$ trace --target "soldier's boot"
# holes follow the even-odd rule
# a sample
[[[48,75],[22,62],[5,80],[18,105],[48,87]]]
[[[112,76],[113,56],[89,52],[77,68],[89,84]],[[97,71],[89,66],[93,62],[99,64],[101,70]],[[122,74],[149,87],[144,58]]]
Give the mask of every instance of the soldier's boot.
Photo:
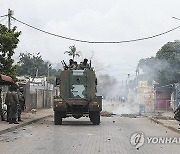
[[[19,124],[16,119],[17,118],[13,118],[13,123],[15,124]]]
[[[18,122],[22,122],[24,121],[20,118],[22,117],[18,117]]]
[[[1,120],[4,121],[5,121],[5,119],[2,115],[1,117]]]
[[[10,118],[8,119],[9,123],[9,124],[13,124],[13,120]]]

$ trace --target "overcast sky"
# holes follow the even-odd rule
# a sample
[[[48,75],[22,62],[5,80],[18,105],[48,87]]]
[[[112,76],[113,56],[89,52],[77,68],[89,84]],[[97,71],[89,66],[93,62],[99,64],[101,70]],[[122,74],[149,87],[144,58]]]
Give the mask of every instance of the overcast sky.
[[[0,15],[4,15],[7,14],[8,8],[14,10],[14,17],[20,20],[43,30],[64,36],[77,39],[92,41],[119,41],[128,40],[150,36],[164,32],[180,25],[180,21],[171,18],[174,16],[180,18],[180,0],[174,0],[169,1],[161,0],[28,0],[0,0]],[[159,37],[143,41],[119,44],[92,44],[76,42],[67,40],[42,33],[21,24],[16,21],[12,21],[12,26],[17,26],[19,31],[23,31],[20,37],[20,42],[16,51],[16,59],[20,52],[30,52],[35,53],[40,52],[44,60],[48,60],[55,64],[59,62],[63,59],[68,62],[69,56],[63,53],[72,45],[76,45],[78,51],[82,51],[82,58],[77,60],[79,61],[84,58],[89,58],[93,57],[93,62],[99,73],[105,73],[107,72],[116,76],[119,80],[126,79],[128,73],[133,78],[135,74],[135,69],[139,60],[143,58],[154,56],[159,49],[167,42],[177,40],[180,38],[180,29]],[[7,19],[0,18],[0,22],[7,25]]]

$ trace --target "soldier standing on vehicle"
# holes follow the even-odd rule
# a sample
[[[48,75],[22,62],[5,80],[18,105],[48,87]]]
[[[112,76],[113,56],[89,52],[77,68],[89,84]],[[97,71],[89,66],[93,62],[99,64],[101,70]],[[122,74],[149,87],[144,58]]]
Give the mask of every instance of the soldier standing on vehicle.
[[[78,65],[76,61],[74,61],[74,64],[73,69],[75,69],[75,71],[78,67]]]
[[[71,59],[69,60],[69,64],[68,68],[71,69],[74,67],[74,63],[73,59]]]
[[[25,103],[25,99],[23,94],[20,89],[19,91],[18,89],[18,97],[19,101],[18,108],[18,120],[19,122],[23,122],[22,118],[21,120],[21,114],[23,110],[24,112]]]
[[[2,90],[1,88],[0,91],[0,111],[1,121],[5,121],[3,113],[2,102],[1,94]]]
[[[83,70],[86,68],[89,68],[89,64],[87,63],[88,61],[89,60],[85,58],[84,60],[80,65],[80,69],[84,69]]]
[[[10,92],[7,92],[6,98],[5,102],[7,106],[7,121],[9,121],[9,124],[14,124],[12,123],[16,124],[20,124],[17,122],[17,109],[18,109],[17,107],[19,103],[18,96],[16,91],[17,89],[15,85],[13,85],[9,87]]]

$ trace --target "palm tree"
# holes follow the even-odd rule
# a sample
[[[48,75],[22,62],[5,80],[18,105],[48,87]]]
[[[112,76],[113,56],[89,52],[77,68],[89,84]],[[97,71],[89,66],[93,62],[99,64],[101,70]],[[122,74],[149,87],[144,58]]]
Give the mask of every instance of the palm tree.
[[[70,51],[65,51],[64,54],[66,53],[70,56],[72,56],[74,62],[74,58],[77,56],[80,57],[80,51],[77,51],[75,45],[74,45],[69,47]]]

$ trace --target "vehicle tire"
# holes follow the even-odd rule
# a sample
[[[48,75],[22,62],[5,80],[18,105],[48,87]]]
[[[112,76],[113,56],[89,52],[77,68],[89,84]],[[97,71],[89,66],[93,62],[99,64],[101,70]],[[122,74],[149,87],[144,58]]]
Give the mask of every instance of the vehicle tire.
[[[54,124],[57,125],[61,125],[62,123],[62,117],[61,112],[57,111],[54,111]]]
[[[176,109],[174,113],[174,119],[178,121],[180,121],[180,109]]]
[[[100,123],[100,111],[91,111],[89,114],[90,120],[93,124],[94,125],[99,125]]]

